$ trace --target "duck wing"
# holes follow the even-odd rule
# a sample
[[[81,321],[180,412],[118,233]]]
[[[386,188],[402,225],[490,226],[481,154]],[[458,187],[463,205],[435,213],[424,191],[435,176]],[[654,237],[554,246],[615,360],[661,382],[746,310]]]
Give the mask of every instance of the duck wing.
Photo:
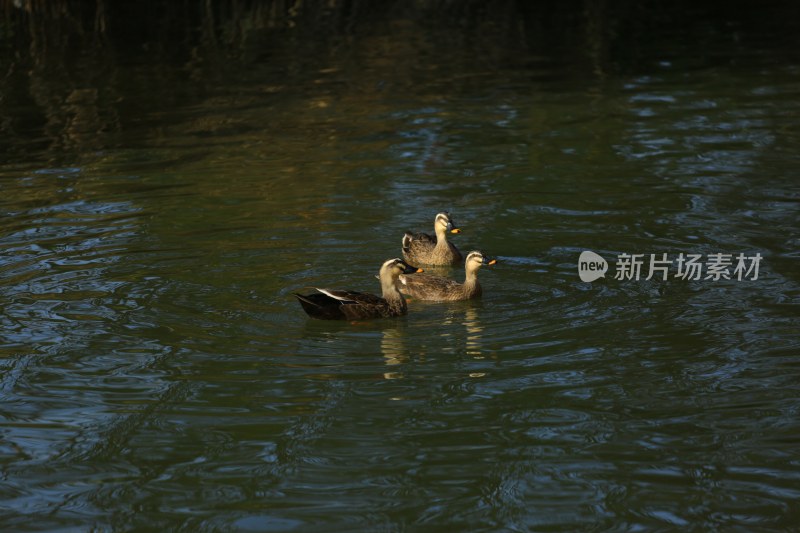
[[[340,301],[325,294],[320,293],[305,295],[294,293],[306,313],[311,317],[326,320],[344,320],[348,317],[342,312]]]
[[[386,304],[386,300],[379,296],[373,294],[347,290],[336,290],[317,288],[316,290],[337,300],[343,305],[381,305]]]
[[[333,295],[341,301],[340,310],[349,320],[361,320],[375,318],[379,318],[387,316],[389,309],[389,303],[383,298],[373,294],[353,291],[332,291],[325,289],[317,289]]]
[[[346,290],[340,290],[321,288],[315,288],[315,290],[341,303],[342,304],[353,303],[357,302],[359,297],[365,294],[354,291]]]
[[[462,285],[456,281],[439,276],[424,274],[414,274],[412,275],[401,275],[399,278],[398,289],[403,293],[420,300],[448,300],[452,299],[461,291]]]
[[[422,232],[414,233],[407,231],[404,236],[402,242],[402,247],[404,251],[410,251],[413,247],[426,249],[436,245],[437,241],[436,237]]]
[[[320,293],[308,295],[295,294],[307,314],[315,318],[329,320],[358,320],[385,316],[389,304],[382,298],[372,294],[354,291],[319,288],[314,288]]]

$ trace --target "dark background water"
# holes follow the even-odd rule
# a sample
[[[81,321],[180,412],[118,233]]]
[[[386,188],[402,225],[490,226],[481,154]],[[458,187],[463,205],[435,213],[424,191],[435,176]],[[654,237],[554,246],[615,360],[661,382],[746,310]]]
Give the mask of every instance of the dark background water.
[[[800,199],[800,12],[793,2],[707,6],[686,2],[179,2],[23,2],[0,2],[0,453],[0,527],[4,530],[365,531],[792,530],[800,518],[798,203]],[[405,318],[357,324],[311,321],[290,294],[317,285],[378,291],[374,274],[385,259],[397,256],[404,229],[431,231],[435,212],[449,209],[464,232],[455,238],[462,250],[480,248],[500,261],[480,274],[485,296],[477,302],[412,303]],[[699,280],[666,279],[615,280],[617,257],[621,254],[761,254],[759,279]],[[605,279],[583,283],[576,265],[582,250],[595,250],[612,265]]]

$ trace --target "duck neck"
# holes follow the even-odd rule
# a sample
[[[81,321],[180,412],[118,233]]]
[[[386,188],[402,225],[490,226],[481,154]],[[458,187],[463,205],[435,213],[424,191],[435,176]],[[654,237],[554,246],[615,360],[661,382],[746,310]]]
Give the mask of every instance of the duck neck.
[[[381,279],[382,291],[382,297],[394,306],[398,306],[401,308],[405,308],[406,304],[405,300],[397,287],[398,279]]]
[[[467,293],[479,292],[481,290],[477,278],[477,269],[468,269],[466,272],[466,276],[465,281],[463,285],[464,291]]]
[[[464,284],[467,285],[472,285],[477,284],[477,269],[467,269],[466,272],[465,280]]]
[[[436,235],[437,239],[437,243],[436,248],[448,248],[447,235],[447,230],[437,226],[435,230]]]

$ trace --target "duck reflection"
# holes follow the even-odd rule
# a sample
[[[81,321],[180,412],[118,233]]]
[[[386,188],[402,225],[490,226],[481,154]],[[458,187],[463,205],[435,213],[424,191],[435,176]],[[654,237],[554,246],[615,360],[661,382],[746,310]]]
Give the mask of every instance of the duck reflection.
[[[468,301],[466,302],[455,302],[447,308],[441,321],[441,331],[437,338],[420,338],[408,324],[402,323],[388,327],[383,323],[381,329],[380,349],[386,366],[382,376],[386,379],[402,379],[407,377],[404,371],[405,366],[411,362],[424,362],[427,353],[432,347],[431,342],[435,342],[435,352],[443,354],[449,354],[456,357],[466,355],[469,359],[480,360],[491,357],[486,348],[484,336],[484,326],[481,320],[481,302]],[[471,373],[469,377],[482,377],[484,373]]]
[[[400,371],[400,365],[409,361],[405,343],[405,328],[386,328],[382,330],[381,349],[385,362],[388,367],[398,367],[396,371],[388,371],[383,373],[384,379],[402,379],[405,375]]]
[[[462,347],[467,355],[476,358],[483,358],[483,346],[482,337],[484,328],[480,320],[480,302],[455,302],[443,322],[446,327],[441,336],[446,342],[445,351],[455,353],[459,352]],[[462,335],[459,326],[463,326],[464,334]],[[463,344],[458,340],[463,339]]]
[[[483,359],[483,348],[482,335],[484,329],[479,319],[478,309],[471,304],[465,311],[463,323],[466,330],[465,342],[466,354],[475,358]]]

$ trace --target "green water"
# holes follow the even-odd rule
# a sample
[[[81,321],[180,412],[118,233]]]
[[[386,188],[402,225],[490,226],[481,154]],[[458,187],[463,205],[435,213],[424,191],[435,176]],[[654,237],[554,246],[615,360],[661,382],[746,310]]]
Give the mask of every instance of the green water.
[[[52,99],[35,90],[36,70],[15,72],[11,82],[32,81],[29,107],[5,108],[7,148],[0,174],[0,525],[3,530],[382,531],[790,530],[800,520],[800,410],[798,229],[800,118],[800,62],[777,61],[771,47],[755,48],[744,60],[697,56],[677,44],[634,68],[602,73],[578,70],[565,60],[534,56],[494,62],[445,47],[420,56],[405,29],[287,68],[279,57],[219,78],[186,64],[174,80],[155,67],[119,64],[115,79],[50,86]],[[464,232],[452,239],[464,251],[479,248],[499,261],[479,273],[485,296],[479,301],[436,304],[413,301],[406,317],[361,324],[309,320],[290,293],[318,286],[378,292],[375,275],[383,260],[398,256],[404,230],[432,231],[434,215],[448,209]],[[706,280],[651,279],[615,280],[617,257],[621,254],[761,254],[758,279]],[[578,255],[592,249],[611,264],[606,278],[584,284],[577,275]]]

